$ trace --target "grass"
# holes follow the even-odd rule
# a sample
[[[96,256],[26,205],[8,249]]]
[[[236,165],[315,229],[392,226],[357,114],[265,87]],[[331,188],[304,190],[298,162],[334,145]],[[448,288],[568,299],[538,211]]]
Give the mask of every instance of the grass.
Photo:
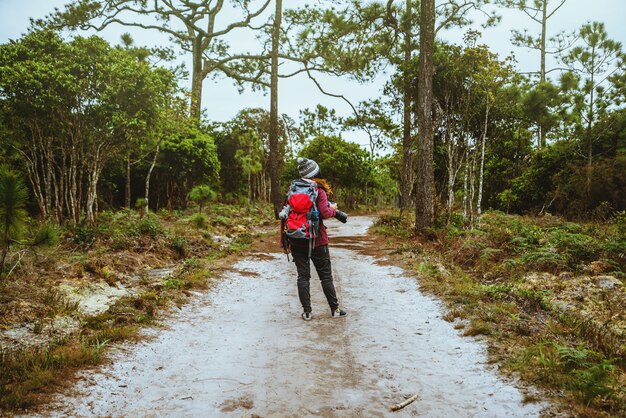
[[[7,410],[13,410],[30,408],[38,403],[42,395],[63,385],[67,380],[68,372],[83,367],[99,364],[102,358],[102,352],[108,342],[107,340],[93,340],[84,338],[52,343],[43,350],[26,350],[14,352],[0,352],[0,368],[3,372],[2,383],[0,387],[0,409]]]
[[[623,290],[607,291],[594,286],[594,275],[609,275],[623,280],[626,266],[626,235],[620,232],[626,229],[626,215],[608,224],[580,224],[564,221],[556,217],[530,218],[493,212],[483,215],[479,227],[472,230],[463,228],[460,216],[451,218],[457,223],[436,227],[425,237],[412,236],[412,221],[394,216],[382,216],[371,231],[385,236],[394,256],[401,260],[419,276],[421,288],[440,297],[449,308],[443,319],[452,322],[458,317],[465,320],[455,325],[466,336],[485,335],[490,346],[490,355],[507,369],[518,373],[528,382],[541,386],[557,397],[564,393],[576,416],[626,416],[626,306]]]

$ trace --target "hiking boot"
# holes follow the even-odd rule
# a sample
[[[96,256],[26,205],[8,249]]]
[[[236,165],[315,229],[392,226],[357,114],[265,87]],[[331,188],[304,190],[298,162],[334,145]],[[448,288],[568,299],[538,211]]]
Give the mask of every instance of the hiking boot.
[[[338,308],[331,312],[331,317],[336,318],[341,318],[347,316],[347,312],[339,308]]]
[[[303,312],[302,315],[302,319],[306,321],[310,321],[312,318],[312,313],[310,312]]]

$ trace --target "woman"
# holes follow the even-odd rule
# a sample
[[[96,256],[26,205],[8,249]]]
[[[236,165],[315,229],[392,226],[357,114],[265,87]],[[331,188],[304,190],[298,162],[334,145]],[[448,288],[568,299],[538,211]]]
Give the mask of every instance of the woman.
[[[322,220],[334,217],[337,209],[337,204],[328,202],[328,194],[333,193],[326,180],[315,177],[320,175],[320,169],[317,163],[310,159],[298,158],[298,171],[303,181],[316,184],[318,190],[316,204],[320,216],[319,227],[319,232],[311,246],[309,239],[303,239],[289,238],[292,256],[296,265],[298,277],[297,281],[298,293],[303,309],[302,318],[307,321],[312,319],[312,310],[310,296],[310,260],[312,261],[321,281],[322,287],[331,311],[331,317],[336,318],[344,317],[348,314],[344,310],[340,309],[333,281],[330,257],[328,247],[328,235]]]

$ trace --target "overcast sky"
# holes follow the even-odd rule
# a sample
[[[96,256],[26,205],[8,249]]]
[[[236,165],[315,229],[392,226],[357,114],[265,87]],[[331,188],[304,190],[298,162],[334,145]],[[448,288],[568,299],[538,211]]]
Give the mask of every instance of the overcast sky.
[[[626,0],[568,0],[549,23],[549,36],[563,30],[572,32],[588,21],[603,21],[610,38],[626,44]],[[539,32],[540,27],[519,11],[499,10],[503,20],[497,27],[483,30],[477,24],[475,29],[483,31],[481,42],[503,57],[514,52],[520,71],[533,71],[539,68],[539,57],[537,53],[514,47],[510,41],[510,30],[527,28],[534,34]],[[269,96],[247,90],[241,95],[228,79],[205,80],[203,99],[203,105],[210,119],[222,121],[231,119],[240,109],[247,107],[269,107]],[[62,7],[67,0],[0,0],[0,42],[18,38],[27,30],[30,18],[40,18],[51,12],[54,7]],[[349,107],[340,100],[322,95],[305,75],[281,81],[279,92],[279,111],[297,119],[299,110],[321,103],[328,107],[336,108],[339,114],[349,115]],[[343,94],[354,102],[379,96],[386,77],[382,75],[372,82],[361,85],[346,79],[325,78],[325,88],[335,93]],[[131,30],[119,27],[112,27],[99,34],[111,42],[118,43],[122,32],[131,32],[137,45],[169,44],[167,38],[154,32]],[[241,34],[230,38],[231,44],[244,48],[252,43],[248,35]],[[460,44],[463,32],[454,31],[440,34],[442,38]],[[298,0],[284,0],[284,7],[292,7],[316,1]],[[363,144],[362,135],[354,134],[351,139]]]

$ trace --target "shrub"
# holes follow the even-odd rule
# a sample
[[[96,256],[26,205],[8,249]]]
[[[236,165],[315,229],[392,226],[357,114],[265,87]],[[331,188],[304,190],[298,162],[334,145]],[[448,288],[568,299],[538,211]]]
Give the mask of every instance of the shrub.
[[[188,244],[187,240],[184,236],[180,236],[176,235],[172,240],[171,245],[172,249],[174,249],[180,257],[184,257],[186,255],[188,248]]]
[[[31,246],[45,246],[49,247],[54,246],[59,242],[59,230],[55,226],[48,224],[43,225],[36,231],[34,236],[31,241]]]
[[[193,215],[192,215],[190,219],[191,222],[196,228],[201,229],[206,229],[208,225],[208,219],[205,214],[197,213]]]
[[[155,215],[149,215],[144,217],[139,221],[138,226],[138,230],[140,234],[148,236],[154,239],[158,236],[164,233],[163,229]]]
[[[202,209],[204,205],[213,200],[217,197],[217,193],[207,185],[200,185],[194,187],[189,194],[189,198],[196,203],[199,207],[199,213],[202,213]]]
[[[92,245],[96,240],[101,235],[106,232],[101,224],[93,225],[83,224],[79,224],[70,229],[71,237],[71,241],[75,244],[81,246],[88,247]]]
[[[145,215],[147,207],[147,203],[148,203],[145,198],[138,198],[135,203],[135,210],[136,208],[139,213],[141,218]]]
[[[164,287],[167,289],[180,289],[184,287],[185,286],[185,282],[182,278],[170,276],[169,276],[164,279]]]

